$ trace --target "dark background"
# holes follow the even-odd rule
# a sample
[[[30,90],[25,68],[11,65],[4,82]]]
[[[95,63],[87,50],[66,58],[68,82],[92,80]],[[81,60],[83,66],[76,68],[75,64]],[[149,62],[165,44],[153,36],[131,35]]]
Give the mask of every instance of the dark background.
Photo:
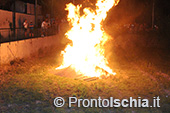
[[[155,4],[155,10],[154,12],[155,16],[155,20],[154,24],[158,26],[160,32],[163,37],[168,38],[170,37],[169,33],[170,29],[170,7],[169,9],[170,1],[168,0],[120,0],[119,4],[116,7],[112,8],[108,14],[108,18],[106,20],[106,24],[109,25],[112,23],[121,24],[134,23],[138,23],[140,24],[145,23],[150,27],[151,27],[152,21],[152,17],[153,1]],[[42,6],[42,9],[43,15],[50,14],[51,14],[51,17],[56,17],[60,19],[65,18],[66,18],[67,13],[64,9],[66,4],[73,1],[73,0],[42,0],[38,0],[38,4]],[[1,0],[0,3],[0,9],[11,10],[11,6],[15,0]],[[76,5],[77,4],[81,4],[86,0],[74,0]],[[35,0],[20,0],[22,1],[30,3],[35,3]],[[95,3],[97,1],[95,0],[90,0],[91,3]]]
[[[133,21],[131,20],[138,22],[148,22],[148,24],[151,20],[152,10],[153,2],[154,0],[120,0],[119,4],[114,8],[113,7],[109,13],[113,17],[115,18],[109,18],[113,21],[125,21],[123,22]],[[66,4],[70,2],[72,2],[72,0],[38,0],[38,4],[41,5],[42,5],[43,8],[42,9],[44,14],[50,13],[53,16],[59,16],[63,17],[66,13],[66,12],[64,9]],[[170,1],[166,0],[155,0],[155,17],[157,23],[159,23],[159,21],[165,22],[165,20],[169,22],[170,15],[170,11],[169,4],[170,6]],[[0,3],[0,8],[3,9],[10,10],[11,8],[11,6],[14,1],[14,0],[1,0]],[[30,3],[35,3],[35,0],[19,0],[22,1]],[[75,4],[79,4],[83,3],[84,0],[74,0],[75,2]],[[96,0],[90,0],[90,2],[95,3]],[[16,1],[18,0],[15,0]]]

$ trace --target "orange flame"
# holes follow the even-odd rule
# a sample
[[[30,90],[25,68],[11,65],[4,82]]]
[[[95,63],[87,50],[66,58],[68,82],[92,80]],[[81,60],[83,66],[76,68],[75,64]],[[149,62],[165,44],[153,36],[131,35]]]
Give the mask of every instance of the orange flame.
[[[103,46],[108,39],[108,37],[102,27],[102,23],[105,19],[107,15],[107,12],[114,6],[118,4],[119,0],[98,0],[96,4],[95,5],[95,10],[89,7],[84,8],[83,11],[83,15],[80,15],[80,10],[82,6],[83,5],[78,5],[76,6],[71,3],[67,4],[66,10],[68,11],[68,15],[67,17],[69,22],[72,26],[72,28],[65,34],[67,38],[71,40],[73,44],[68,44],[65,49],[65,50],[60,53],[63,55],[63,61],[61,66],[55,69],[62,69],[71,66],[71,68],[75,70],[78,74],[82,74],[86,76],[95,77],[99,77],[102,75],[109,76],[110,74],[114,75],[117,73],[115,73],[107,66],[108,62],[106,58],[104,56],[105,51]]]

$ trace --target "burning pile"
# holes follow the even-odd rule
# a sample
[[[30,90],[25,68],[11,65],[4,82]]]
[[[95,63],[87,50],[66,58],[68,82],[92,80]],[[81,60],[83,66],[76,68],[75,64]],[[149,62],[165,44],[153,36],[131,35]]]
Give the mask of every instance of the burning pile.
[[[70,67],[75,70],[77,74],[81,74],[85,76],[95,77],[99,77],[103,75],[107,76],[116,74],[107,66],[108,62],[106,58],[104,56],[105,51],[104,49],[104,45],[108,39],[108,37],[102,27],[102,23],[105,19],[107,15],[107,12],[114,6],[118,4],[119,0],[97,0],[97,2],[95,5],[95,10],[89,7],[84,8],[83,10],[83,14],[84,15],[80,14],[80,10],[82,7],[82,5],[78,5],[76,6],[71,3],[67,4],[66,10],[68,11],[68,15],[67,17],[69,22],[72,26],[70,30],[65,34],[68,39],[72,41],[72,43],[67,45],[64,51],[60,52],[63,56],[63,60],[62,65],[55,69],[63,69],[69,67]]]

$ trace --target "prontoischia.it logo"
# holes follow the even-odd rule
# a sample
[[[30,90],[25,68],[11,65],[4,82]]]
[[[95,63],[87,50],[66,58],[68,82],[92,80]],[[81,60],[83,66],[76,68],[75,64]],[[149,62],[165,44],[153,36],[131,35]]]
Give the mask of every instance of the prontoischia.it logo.
[[[111,97],[108,99],[103,99],[100,97],[99,97],[96,99],[79,99],[76,97],[69,97],[68,103],[68,107],[72,107],[72,105],[77,105],[77,107],[91,107],[89,108],[96,107],[102,108],[115,107],[136,107],[141,108],[156,107],[160,107],[160,100],[159,96],[157,97],[153,97],[152,102],[148,102],[150,101],[147,99],[143,99],[140,97],[139,97],[136,99],[135,99],[132,97],[128,98],[130,99],[125,99],[119,100],[121,99],[115,99],[112,97]],[[56,97],[54,100],[54,105],[57,107],[63,107],[65,103],[65,100],[61,97]]]

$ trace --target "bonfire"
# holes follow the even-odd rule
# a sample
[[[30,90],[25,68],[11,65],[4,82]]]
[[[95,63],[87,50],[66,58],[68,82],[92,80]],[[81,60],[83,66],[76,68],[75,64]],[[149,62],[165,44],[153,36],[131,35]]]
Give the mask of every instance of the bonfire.
[[[103,22],[107,16],[108,11],[114,6],[118,4],[119,0],[97,0],[97,1],[93,8],[89,6],[84,7],[83,8],[83,4],[82,4],[75,6],[74,4],[70,3],[66,5],[66,10],[68,11],[67,20],[70,24],[71,25],[71,29],[65,33],[67,39],[71,40],[71,43],[68,43],[66,47],[61,53],[63,60],[61,66],[58,67],[57,70],[62,69],[68,68],[68,67],[74,70],[78,74],[80,74],[84,76],[95,77],[100,77],[104,75],[105,76],[116,75],[116,74],[108,65],[108,61],[105,56],[106,56],[104,47],[105,43],[109,40],[109,37],[104,30],[102,26]],[[81,13],[82,7],[83,9],[83,14]]]

